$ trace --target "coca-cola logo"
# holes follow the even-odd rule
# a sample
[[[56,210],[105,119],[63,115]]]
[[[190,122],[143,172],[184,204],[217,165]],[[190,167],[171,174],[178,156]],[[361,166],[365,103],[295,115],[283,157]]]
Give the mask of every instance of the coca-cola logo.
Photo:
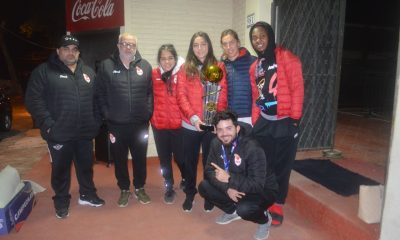
[[[114,11],[114,4],[113,0],[105,0],[107,1],[99,0],[95,0],[87,2],[82,3],[82,0],[79,0],[75,2],[75,3],[72,10],[72,15],[71,17],[73,22],[77,22],[83,20],[89,20],[99,18],[109,17],[113,15]]]

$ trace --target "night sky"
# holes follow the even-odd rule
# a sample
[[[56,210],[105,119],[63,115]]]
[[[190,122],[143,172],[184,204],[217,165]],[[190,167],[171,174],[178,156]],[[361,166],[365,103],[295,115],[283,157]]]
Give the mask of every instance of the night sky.
[[[13,61],[18,74],[26,75],[34,66],[36,62],[31,64],[25,60],[31,58],[32,54],[36,58],[42,58],[47,55],[56,44],[60,36],[66,31],[65,26],[65,0],[15,0],[9,1],[0,8],[0,22],[4,22],[4,28],[3,33],[6,46]],[[0,79],[9,79],[9,75],[5,63],[4,57],[0,53]]]

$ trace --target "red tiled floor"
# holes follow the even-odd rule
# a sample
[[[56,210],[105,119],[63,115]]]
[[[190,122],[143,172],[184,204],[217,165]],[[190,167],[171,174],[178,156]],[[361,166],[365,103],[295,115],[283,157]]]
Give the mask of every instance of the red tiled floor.
[[[239,220],[227,225],[219,225],[214,222],[216,217],[223,212],[217,209],[210,213],[206,213],[202,210],[203,200],[197,194],[192,213],[184,213],[181,208],[184,197],[183,193],[179,190],[176,202],[172,205],[164,204],[162,198],[162,179],[159,173],[159,166],[158,159],[152,158],[148,159],[148,178],[146,186],[146,190],[152,199],[151,203],[147,205],[142,205],[132,198],[126,208],[120,208],[115,204],[119,194],[112,167],[108,168],[103,164],[95,164],[95,182],[97,186],[99,195],[105,199],[106,205],[99,208],[94,208],[77,205],[77,185],[74,177],[71,190],[72,198],[69,218],[62,220],[56,219],[51,199],[52,193],[49,184],[49,176],[50,168],[47,155],[25,176],[35,181],[49,189],[45,192],[38,194],[38,203],[22,228],[18,233],[13,232],[2,239],[24,240],[33,239],[52,239],[56,240],[87,239],[105,240],[114,239],[133,239],[144,240],[151,239],[174,240],[178,239],[193,240],[222,240],[226,239],[245,240],[251,239],[258,225],[247,221]],[[286,216],[285,223],[280,227],[271,229],[269,240],[309,240],[313,239],[324,240],[332,240],[333,238],[325,233],[319,225],[307,220],[293,209],[290,204],[285,209]]]

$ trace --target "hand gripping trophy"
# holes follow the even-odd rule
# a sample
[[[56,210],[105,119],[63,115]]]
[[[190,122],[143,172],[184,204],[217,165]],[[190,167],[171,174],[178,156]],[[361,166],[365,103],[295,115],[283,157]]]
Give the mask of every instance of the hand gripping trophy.
[[[221,68],[217,65],[208,65],[202,72],[202,78],[204,87],[203,104],[203,113],[204,125],[200,125],[200,129],[207,131],[213,131],[214,129],[212,122],[215,115],[217,111],[217,106],[219,94],[221,88],[218,83],[223,77],[223,72]]]

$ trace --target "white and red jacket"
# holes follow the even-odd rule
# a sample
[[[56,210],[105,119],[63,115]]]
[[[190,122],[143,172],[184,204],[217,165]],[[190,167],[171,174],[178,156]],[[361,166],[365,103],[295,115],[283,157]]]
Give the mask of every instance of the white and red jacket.
[[[199,117],[201,121],[204,121],[203,114],[203,85],[200,79],[199,75],[188,77],[186,73],[184,65],[182,65],[180,70],[178,73],[178,79],[177,96],[178,104],[182,113],[182,118],[185,123],[181,123],[184,125],[192,125],[190,120],[195,114]],[[222,62],[218,62],[218,66],[222,69],[223,73],[223,77],[219,83],[221,90],[219,94],[217,106],[217,111],[221,111],[226,109],[227,105],[227,89],[226,70],[224,65]]]
[[[176,96],[177,94],[177,90],[178,72],[181,66],[184,63],[184,59],[180,57],[177,62],[176,66],[175,66],[171,75],[172,94],[167,92],[167,85],[161,78],[163,71],[161,66],[153,69],[152,72],[153,89],[154,105],[154,110],[153,115],[151,119],[151,125],[157,129],[177,129],[181,127],[182,121],[181,112],[178,105]]]

